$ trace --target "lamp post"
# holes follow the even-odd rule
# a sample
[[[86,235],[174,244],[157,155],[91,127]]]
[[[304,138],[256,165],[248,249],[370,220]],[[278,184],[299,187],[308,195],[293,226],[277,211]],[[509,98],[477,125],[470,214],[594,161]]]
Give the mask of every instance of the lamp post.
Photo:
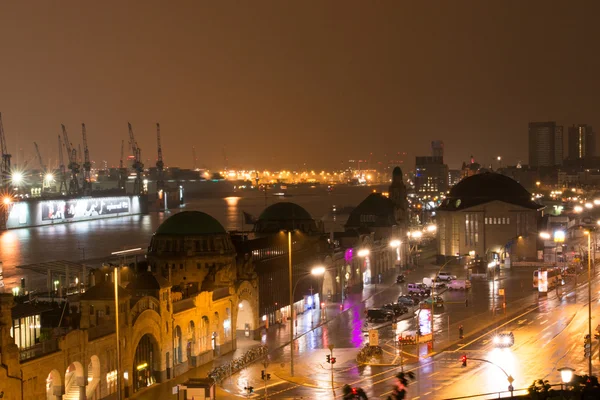
[[[588,333],[591,341],[592,335],[592,319],[591,302],[592,298],[591,291],[591,283],[592,285],[591,278],[591,231],[586,231],[588,238]],[[588,358],[588,375],[592,377],[592,353],[590,350]]]
[[[569,367],[564,367],[558,369],[561,375],[561,382],[562,380],[561,386],[561,390],[564,390],[563,385],[565,386],[572,381],[573,374],[575,370]]]
[[[114,267],[113,276],[114,285],[115,307],[115,329],[117,346],[116,347],[116,354],[117,360],[116,367],[117,399],[120,400],[122,395],[121,388],[121,368],[120,345],[119,322],[119,298],[118,293],[119,283],[119,271],[120,267],[118,265]],[[116,256],[125,255],[132,252],[140,251],[142,248],[136,248],[113,252],[112,251],[111,255]]]
[[[400,240],[396,240],[396,239],[390,241],[390,247],[394,248],[396,252],[396,261],[398,264],[398,272],[400,272],[401,264],[400,251],[400,247],[402,243]]]
[[[413,238],[417,240],[421,238],[422,236],[422,232],[420,231],[414,231],[410,232],[411,231],[407,232],[407,235],[409,239],[409,250],[410,248],[410,238]],[[415,266],[418,266],[418,241],[415,241],[415,262],[414,260]]]
[[[296,288],[299,282],[303,279],[309,276],[319,276],[324,274],[326,270],[325,267],[319,266],[311,269],[310,274],[307,274],[301,277],[296,282],[292,288],[291,284],[293,280],[290,278],[290,330],[290,368],[291,376],[294,376],[294,368],[293,364],[294,350],[294,322],[295,324],[293,309],[293,300]],[[291,251],[290,253],[289,261],[291,267]],[[290,277],[292,276],[290,272]]]

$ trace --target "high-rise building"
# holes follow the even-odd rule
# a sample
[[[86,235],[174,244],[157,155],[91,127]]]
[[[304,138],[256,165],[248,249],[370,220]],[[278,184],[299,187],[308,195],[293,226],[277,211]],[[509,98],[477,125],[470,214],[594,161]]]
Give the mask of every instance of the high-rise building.
[[[438,157],[416,156],[415,172],[415,191],[417,195],[437,195],[437,194],[448,191],[448,166],[443,163],[442,157]]]
[[[596,154],[595,148],[596,146],[595,134],[591,126],[584,124],[577,124],[579,125],[574,125],[568,128],[568,150],[569,160],[591,160]]]
[[[431,142],[432,156],[435,157],[439,157],[443,159],[444,153],[444,145],[443,141],[439,140],[436,140]]]
[[[548,122],[533,122],[529,123],[529,164],[534,167],[552,167],[558,165],[562,165],[563,157],[563,126],[556,126],[556,122],[552,121]]]

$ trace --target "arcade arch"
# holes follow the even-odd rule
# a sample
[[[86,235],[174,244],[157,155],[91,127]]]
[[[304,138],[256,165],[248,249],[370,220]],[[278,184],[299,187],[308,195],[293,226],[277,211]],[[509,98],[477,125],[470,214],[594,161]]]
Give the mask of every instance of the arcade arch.
[[[238,311],[236,323],[236,330],[240,331],[247,330],[251,331],[255,329],[254,322],[254,312],[251,305],[249,301],[244,299],[239,302],[238,307]]]
[[[61,376],[58,370],[54,369],[48,374],[46,381],[46,400],[58,400],[62,394],[62,383]]]
[[[76,361],[69,365],[65,373],[65,396],[72,398],[80,398],[80,387],[84,387],[85,384],[84,379],[84,370],[82,364]]]
[[[90,400],[100,399],[100,390],[99,392],[100,385],[101,369],[99,357],[93,354],[90,359],[88,366],[88,371],[86,394],[86,398]]]
[[[175,364],[183,363],[182,362],[183,358],[182,357],[182,333],[181,328],[178,324],[175,328],[174,333],[174,356]]]
[[[133,382],[134,392],[135,392],[145,387],[150,386],[156,382],[154,374],[160,370],[160,363],[158,345],[156,340],[153,335],[147,333],[142,336],[137,345],[135,351],[133,367]]]

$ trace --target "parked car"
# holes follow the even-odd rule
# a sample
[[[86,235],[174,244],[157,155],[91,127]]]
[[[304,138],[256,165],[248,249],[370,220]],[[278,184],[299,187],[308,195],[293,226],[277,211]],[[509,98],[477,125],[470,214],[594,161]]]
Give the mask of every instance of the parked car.
[[[420,301],[420,299],[416,296],[402,295],[398,297],[398,303],[403,305],[412,306],[417,305]]]
[[[439,279],[447,281],[450,281],[457,278],[456,276],[451,274],[447,272],[440,272],[438,275]]]
[[[470,280],[464,279],[453,279],[448,285],[448,289],[453,290],[464,290],[469,289],[471,288],[471,284]]]
[[[431,290],[421,283],[408,283],[407,287],[409,294],[414,294],[412,293],[422,296],[429,296],[431,292]]]
[[[405,306],[401,304],[395,303],[384,304],[383,308],[388,310],[392,310],[395,316],[397,317],[408,312],[408,308]]]
[[[380,308],[367,309],[367,321],[370,322],[390,321],[394,318],[394,314],[392,310]]]
[[[401,274],[397,276],[396,283],[401,284],[399,283],[404,283],[405,281],[405,276],[402,274]]]

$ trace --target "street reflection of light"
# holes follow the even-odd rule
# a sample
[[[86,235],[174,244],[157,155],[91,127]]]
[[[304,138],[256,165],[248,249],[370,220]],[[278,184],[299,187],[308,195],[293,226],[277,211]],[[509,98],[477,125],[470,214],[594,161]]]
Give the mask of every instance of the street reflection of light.
[[[233,207],[237,206],[238,203],[240,199],[240,197],[226,197],[225,200],[226,201],[228,206]]]

